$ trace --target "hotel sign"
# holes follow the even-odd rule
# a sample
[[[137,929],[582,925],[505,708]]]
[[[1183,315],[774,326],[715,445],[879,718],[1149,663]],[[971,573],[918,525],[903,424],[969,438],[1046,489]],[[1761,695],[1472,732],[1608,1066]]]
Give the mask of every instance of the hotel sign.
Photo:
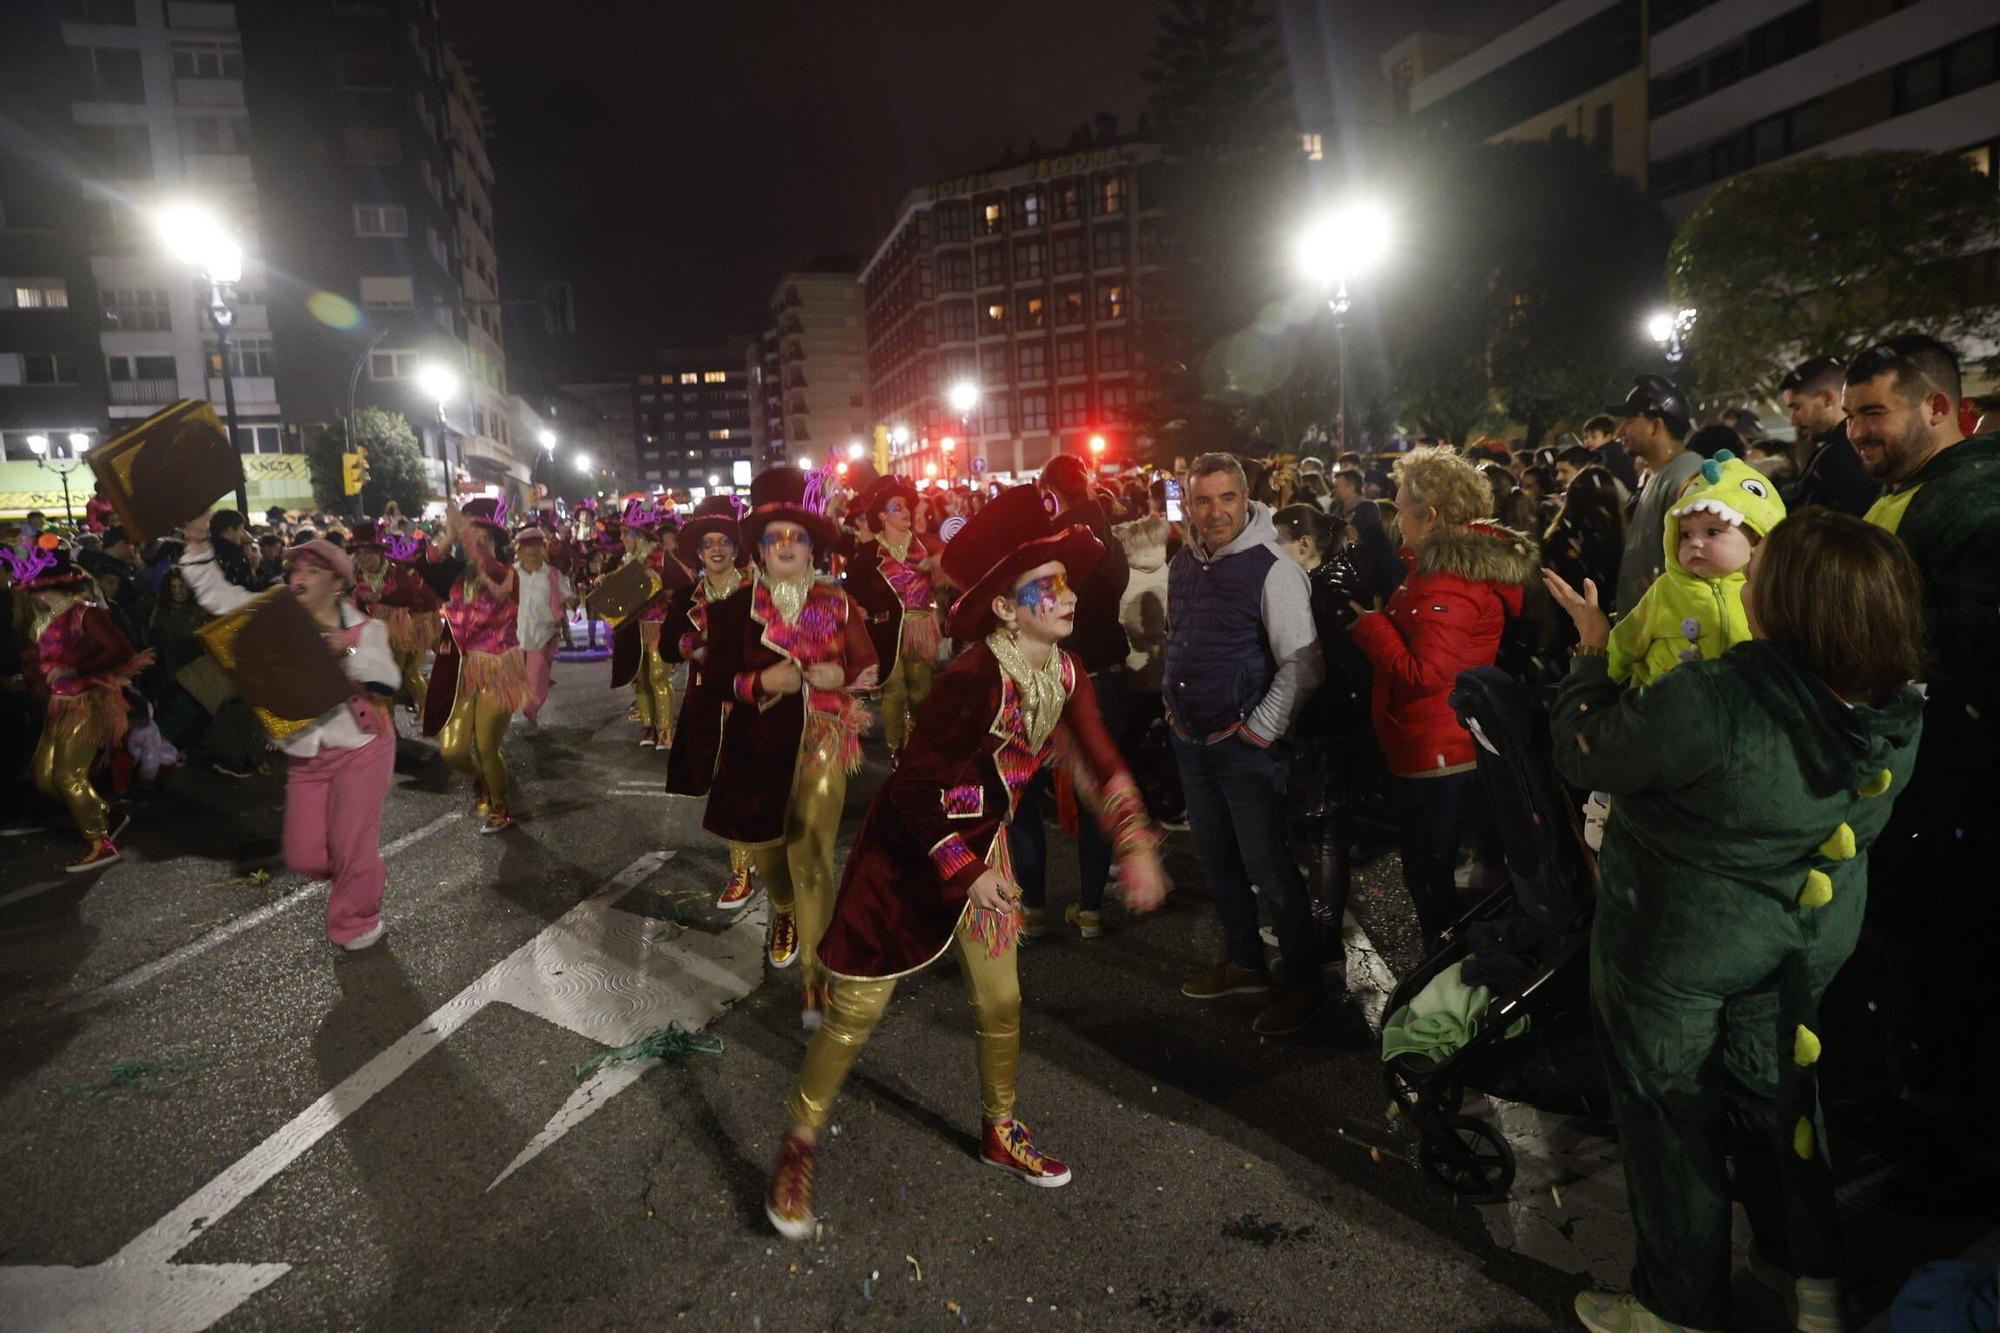
[[[1099,168],[1115,165],[1127,160],[1126,151],[1116,146],[1050,157],[1003,171],[980,173],[938,182],[928,187],[925,197],[934,202],[940,199],[994,191],[1060,176],[1083,173]]]

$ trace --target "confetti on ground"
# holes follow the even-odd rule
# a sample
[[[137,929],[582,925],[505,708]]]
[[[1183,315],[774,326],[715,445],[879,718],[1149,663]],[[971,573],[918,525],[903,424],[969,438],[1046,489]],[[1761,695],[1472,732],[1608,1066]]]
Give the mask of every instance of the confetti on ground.
[[[637,1059],[682,1056],[695,1053],[720,1054],[723,1048],[723,1040],[719,1035],[691,1032],[685,1029],[676,1021],[654,1030],[626,1045],[605,1050],[580,1063],[575,1067],[574,1076],[580,1079],[602,1067]]]
[[[915,1280],[919,1282],[923,1282],[923,1274],[920,1262],[914,1255],[906,1254],[906,1262],[911,1266],[914,1271]]]
[[[91,1084],[63,1088],[64,1095],[78,1100],[101,1101],[116,1097],[123,1093],[147,1093],[164,1091],[178,1086],[213,1064],[213,1060],[175,1061],[139,1059],[114,1063],[105,1077]]]

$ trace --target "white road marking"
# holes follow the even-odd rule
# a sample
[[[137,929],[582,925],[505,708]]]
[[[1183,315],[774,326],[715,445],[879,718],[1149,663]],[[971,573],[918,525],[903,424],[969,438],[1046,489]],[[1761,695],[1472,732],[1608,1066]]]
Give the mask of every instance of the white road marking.
[[[613,909],[618,899],[653,875],[676,853],[658,849],[641,856],[612,877],[599,891],[525,943],[105,1261],[92,1267],[0,1267],[0,1301],[9,1329],[202,1330],[289,1271],[288,1264],[174,1265],[173,1258],[299,1158],[491,1003],[505,1004],[607,1045],[622,1045],[671,1020],[699,1028],[755,987],[762,976],[764,909],[745,911],[721,933],[687,932],[661,945],[652,941],[663,922]],[[602,1070],[580,1088],[494,1182],[495,1186],[659,1063],[648,1059]]]
[[[259,907],[150,963],[137,967],[67,1002],[62,1011],[71,1014],[87,1012],[142,987],[233,938],[301,904],[326,890],[326,881],[311,881],[284,897]],[[385,860],[447,826],[465,820],[460,813],[444,815],[382,847]]]
[[[0,896],[0,907],[4,907],[18,901],[27,899],[74,882],[70,880],[53,880],[27,886]]]

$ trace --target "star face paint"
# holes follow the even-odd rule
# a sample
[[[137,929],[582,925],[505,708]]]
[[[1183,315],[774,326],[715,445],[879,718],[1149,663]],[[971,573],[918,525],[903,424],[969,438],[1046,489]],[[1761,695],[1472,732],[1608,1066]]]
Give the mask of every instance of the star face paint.
[[[1025,612],[1037,615],[1050,615],[1056,611],[1061,596],[1070,590],[1065,574],[1060,572],[1023,584],[1015,593],[1015,604]]]

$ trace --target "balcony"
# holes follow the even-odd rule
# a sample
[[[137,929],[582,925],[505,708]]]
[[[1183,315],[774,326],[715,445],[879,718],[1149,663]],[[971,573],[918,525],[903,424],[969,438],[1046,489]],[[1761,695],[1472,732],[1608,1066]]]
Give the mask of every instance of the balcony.
[[[241,79],[209,78],[184,78],[175,79],[176,99],[179,104],[190,106],[221,106],[240,107],[244,105],[243,85]]]
[[[211,30],[232,32],[237,30],[236,6],[232,3],[201,3],[173,0],[167,5],[169,26],[178,30]]]
[[[268,376],[235,376],[232,385],[239,410],[252,403],[267,410],[276,406],[275,379]],[[209,399],[220,408],[225,400],[223,379],[211,376],[209,380]]]
[[[163,406],[178,401],[180,396],[178,381],[175,377],[118,381],[109,383],[109,402],[113,405],[132,405]]]

